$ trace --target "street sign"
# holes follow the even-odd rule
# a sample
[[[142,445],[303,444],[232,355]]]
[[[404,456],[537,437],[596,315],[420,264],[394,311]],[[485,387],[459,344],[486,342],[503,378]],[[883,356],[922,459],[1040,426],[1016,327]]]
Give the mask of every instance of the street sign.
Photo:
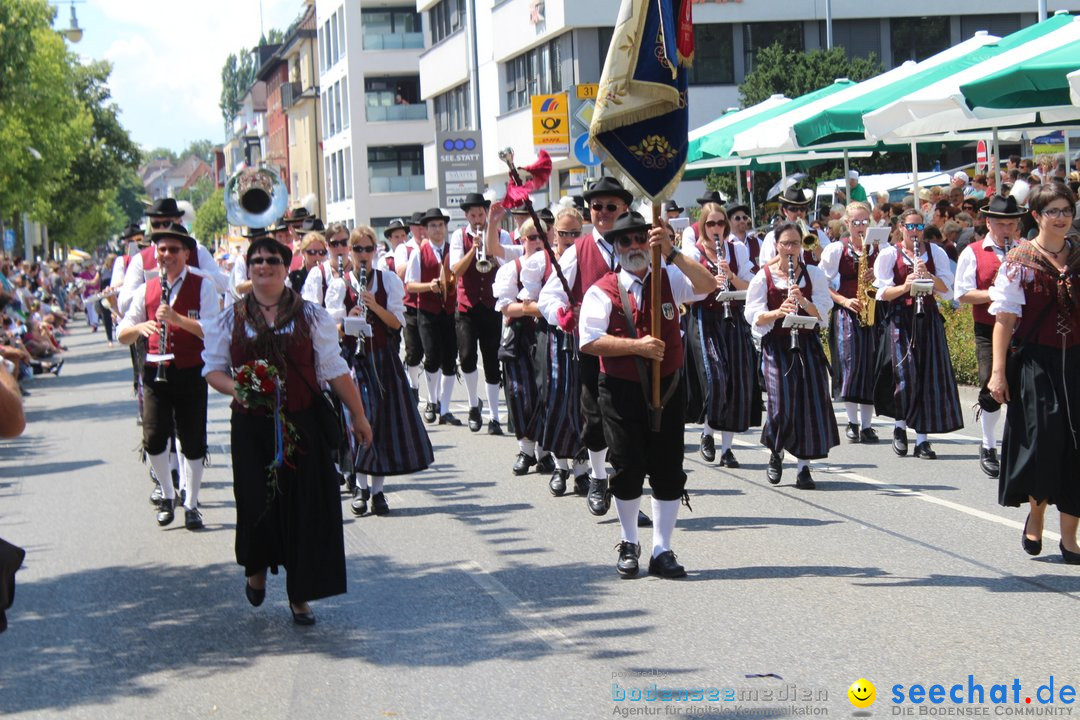
[[[570,145],[570,128],[567,92],[551,95],[535,95],[531,97],[533,128],[533,142],[535,151],[545,150],[552,154],[568,154]]]
[[[598,83],[594,83],[590,84],[581,84],[576,86],[576,97],[580,100],[595,100],[598,95]]]
[[[601,165],[601,160],[591,149],[588,142],[590,125],[595,106],[594,98],[596,94],[596,85],[576,85],[571,116],[571,144],[575,160],[587,167],[595,167]]]
[[[459,131],[437,133],[437,166],[440,208],[451,211],[452,217],[467,193],[482,191],[483,171],[481,133],[477,131]]]
[[[577,161],[588,167],[596,166],[601,164],[601,160],[594,152],[590,146],[588,133],[577,136],[574,143],[574,156]]]
[[[6,254],[10,256],[14,253],[16,238],[16,234],[14,229],[8,228],[4,231],[3,247]]]
[[[977,144],[976,159],[976,163],[980,171],[985,171],[988,163],[987,146],[985,140],[979,140]]]

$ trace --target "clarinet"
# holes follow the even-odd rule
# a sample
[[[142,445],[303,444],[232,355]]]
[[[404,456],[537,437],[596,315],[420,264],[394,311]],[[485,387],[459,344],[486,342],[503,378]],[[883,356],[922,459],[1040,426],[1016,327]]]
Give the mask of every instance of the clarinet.
[[[790,296],[791,291],[797,287],[795,275],[795,261],[793,255],[788,255],[788,282],[789,286],[788,291]],[[790,333],[790,350],[796,351],[800,348],[799,341],[799,330],[793,327],[789,329]]]
[[[363,322],[367,323],[367,307],[363,300],[363,295],[367,293],[367,287],[368,283],[367,274],[367,266],[361,263],[358,269],[358,287],[360,315],[359,316]],[[361,333],[358,344],[358,351],[364,354],[366,346],[366,337]]]
[[[924,314],[924,298],[922,294],[915,296],[915,315],[921,318]],[[916,241],[914,247],[916,254],[914,261],[912,271],[913,273],[915,271],[914,264],[919,261],[919,257],[921,241]],[[928,254],[929,252],[929,248],[927,248]]]
[[[168,284],[166,270],[163,263],[158,266],[158,276],[160,281],[162,293],[162,298],[165,305],[169,305],[171,289]],[[160,324],[158,340],[159,342],[159,354],[166,355],[168,344],[168,324],[163,320]],[[162,383],[167,383],[165,361],[158,361],[156,369],[155,382]]]
[[[717,252],[718,258],[728,262],[726,242],[724,239],[717,239]],[[731,300],[726,298],[723,302],[723,318],[726,320],[731,320]],[[725,271],[722,276],[723,282],[721,290],[717,293],[719,294],[729,291],[729,282],[728,273]]]
[[[337,264],[338,276],[344,280],[345,279],[344,266],[344,254],[337,256]]]

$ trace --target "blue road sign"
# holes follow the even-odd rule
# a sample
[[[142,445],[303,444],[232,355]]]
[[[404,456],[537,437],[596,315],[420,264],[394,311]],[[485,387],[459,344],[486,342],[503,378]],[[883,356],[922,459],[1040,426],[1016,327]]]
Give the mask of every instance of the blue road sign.
[[[574,142],[574,155],[578,162],[588,167],[596,166],[601,164],[601,160],[592,150],[589,144],[589,135],[585,133],[578,136]]]

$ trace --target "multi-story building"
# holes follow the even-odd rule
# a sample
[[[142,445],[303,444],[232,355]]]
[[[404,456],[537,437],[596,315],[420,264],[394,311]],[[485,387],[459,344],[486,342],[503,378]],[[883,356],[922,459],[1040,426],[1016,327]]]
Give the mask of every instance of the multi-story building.
[[[422,97],[433,104],[437,129],[481,129],[485,151],[484,174],[488,185],[501,187],[506,181],[505,168],[494,150],[511,145],[523,159],[533,155],[531,96],[556,93],[599,81],[620,0],[504,0],[495,3],[472,0],[416,0],[416,10],[423,12],[426,49],[419,60]],[[738,86],[752,69],[756,52],[776,41],[800,51],[826,47],[825,0],[693,0],[697,57],[690,75],[689,103],[691,127],[700,127],[739,103]],[[983,0],[974,6],[949,6],[947,15],[937,0],[912,0],[901,6],[884,6],[859,0],[831,0],[833,45],[843,46],[851,56],[877,55],[887,70],[909,59],[921,60],[982,30],[1002,36],[1036,21],[1036,3],[1018,3],[1013,0]],[[577,191],[577,183],[588,174],[571,156],[556,157],[550,196]],[[425,163],[429,188],[436,186],[434,137],[425,144]],[[1080,0],[1048,0],[1049,10],[1080,10]],[[700,194],[701,183],[688,184],[676,195],[684,204]]]
[[[319,114],[318,57],[315,0],[306,0],[305,8],[298,20],[285,35],[279,54],[288,67],[287,82],[281,87],[281,100],[287,119],[289,176],[286,181],[290,190],[292,207],[307,203],[318,217],[326,217],[325,197],[320,175],[322,134]]]
[[[435,130],[428,104],[420,95],[419,58],[424,43],[419,12],[405,0],[328,0],[317,4],[319,86],[322,100],[323,171],[327,220],[354,224],[370,224],[382,229],[391,219],[433,206],[436,195],[425,187],[422,145],[432,141]]]

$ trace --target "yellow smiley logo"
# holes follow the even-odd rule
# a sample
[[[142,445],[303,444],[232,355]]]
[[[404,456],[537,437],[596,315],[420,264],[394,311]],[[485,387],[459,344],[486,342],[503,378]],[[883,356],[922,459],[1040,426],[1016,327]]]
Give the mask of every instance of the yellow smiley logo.
[[[876,698],[876,691],[875,686],[864,678],[860,678],[851,685],[848,690],[848,697],[853,706],[860,708],[866,708],[873,704]]]

